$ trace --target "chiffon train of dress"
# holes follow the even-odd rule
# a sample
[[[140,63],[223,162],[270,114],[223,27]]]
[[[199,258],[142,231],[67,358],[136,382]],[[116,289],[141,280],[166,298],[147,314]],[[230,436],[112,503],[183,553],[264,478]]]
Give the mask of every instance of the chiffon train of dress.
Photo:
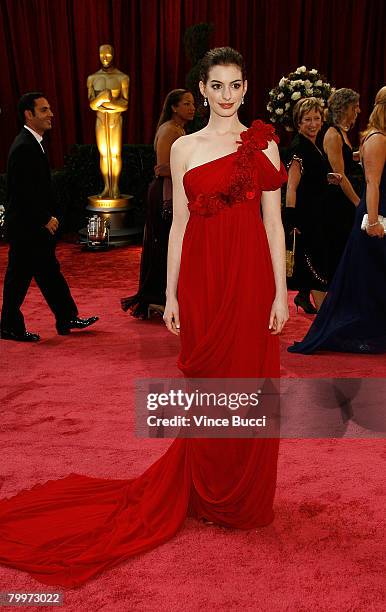
[[[273,500],[275,491],[278,444],[277,439],[183,439],[177,438],[162,457],[137,478],[129,480],[110,480],[71,474],[65,478],[36,486],[0,503],[0,563],[26,571],[44,584],[75,588],[99,573],[170,539],[179,529],[188,515],[234,528],[249,529],[269,524],[273,519]],[[181,348],[179,366],[187,377],[279,377],[279,340],[267,330],[275,288],[268,243],[260,212],[261,190],[276,190],[286,178],[284,170],[277,171],[262,151],[274,136],[272,127],[256,121],[253,126],[242,134],[242,143],[237,152],[190,170],[183,178],[191,212],[184,239],[179,280],[179,296],[181,316]]]
[[[318,350],[359,353],[382,353],[386,351],[386,237],[381,239],[368,236],[361,228],[363,217],[366,212],[366,194],[365,192],[357,209],[354,226],[328,293],[314,322],[303,340],[290,347],[288,352],[310,354]],[[386,165],[382,174],[380,185],[379,214],[386,217]]]

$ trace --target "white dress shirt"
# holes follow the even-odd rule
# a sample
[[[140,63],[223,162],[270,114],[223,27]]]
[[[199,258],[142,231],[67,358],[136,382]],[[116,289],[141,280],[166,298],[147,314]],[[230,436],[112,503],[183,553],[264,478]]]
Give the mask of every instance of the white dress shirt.
[[[35,138],[39,144],[43,152],[44,153],[45,153],[44,149],[41,143],[42,143],[43,137],[27,125],[24,125],[24,128],[28,130]]]

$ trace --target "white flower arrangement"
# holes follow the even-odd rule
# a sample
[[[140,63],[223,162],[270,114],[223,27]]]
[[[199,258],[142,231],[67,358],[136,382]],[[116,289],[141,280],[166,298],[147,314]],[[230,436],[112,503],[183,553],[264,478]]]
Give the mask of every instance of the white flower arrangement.
[[[269,112],[271,122],[280,124],[289,130],[293,129],[292,114],[293,108],[295,104],[300,98],[313,96],[319,99],[324,107],[328,98],[335,90],[327,81],[325,77],[320,74],[316,68],[309,70],[304,66],[300,66],[296,70],[281,78],[277,86],[270,90],[267,108]]]

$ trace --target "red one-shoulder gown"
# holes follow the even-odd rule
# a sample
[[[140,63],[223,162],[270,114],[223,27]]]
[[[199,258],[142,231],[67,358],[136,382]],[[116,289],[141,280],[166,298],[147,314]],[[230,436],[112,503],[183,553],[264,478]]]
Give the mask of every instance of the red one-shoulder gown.
[[[111,480],[72,474],[65,478],[36,486],[0,503],[0,563],[27,572],[44,584],[75,587],[132,556],[156,547],[171,538],[181,527],[187,515],[206,518],[216,523],[242,529],[267,525],[272,521],[278,449],[278,439],[182,439],[175,440],[165,454],[137,479]],[[187,377],[213,378],[232,377],[254,378],[279,376],[279,349],[277,336],[272,336],[268,329],[269,316],[275,290],[271,259],[260,210],[261,191],[278,189],[285,179],[283,166],[278,172],[263,152],[269,140],[276,138],[272,127],[257,121],[241,135],[242,141],[236,152],[192,169],[184,175],[184,183],[191,213],[184,238],[178,289],[181,321],[181,348],[179,366]]]

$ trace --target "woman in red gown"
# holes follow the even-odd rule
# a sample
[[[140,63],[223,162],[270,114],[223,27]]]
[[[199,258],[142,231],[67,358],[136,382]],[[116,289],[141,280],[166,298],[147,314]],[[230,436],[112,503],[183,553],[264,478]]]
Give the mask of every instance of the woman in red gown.
[[[208,126],[199,132],[179,139],[172,148],[173,197],[174,215],[169,246],[168,288],[164,319],[169,330],[181,336],[180,367],[186,376],[206,378],[260,378],[279,376],[279,352],[278,335],[288,317],[284,255],[284,237],[280,214],[280,186],[286,174],[280,163],[273,128],[257,120],[248,130],[239,121],[237,112],[247,88],[241,55],[229,47],[211,50],[204,59],[200,86],[211,112]],[[168,540],[177,532],[188,515],[235,528],[248,529],[266,525],[272,522],[278,448],[278,439],[185,439],[177,438],[166,453],[141,476],[131,480],[108,480],[72,474],[63,479],[36,486],[0,503],[0,563],[26,571],[44,584],[76,587],[102,571]]]

